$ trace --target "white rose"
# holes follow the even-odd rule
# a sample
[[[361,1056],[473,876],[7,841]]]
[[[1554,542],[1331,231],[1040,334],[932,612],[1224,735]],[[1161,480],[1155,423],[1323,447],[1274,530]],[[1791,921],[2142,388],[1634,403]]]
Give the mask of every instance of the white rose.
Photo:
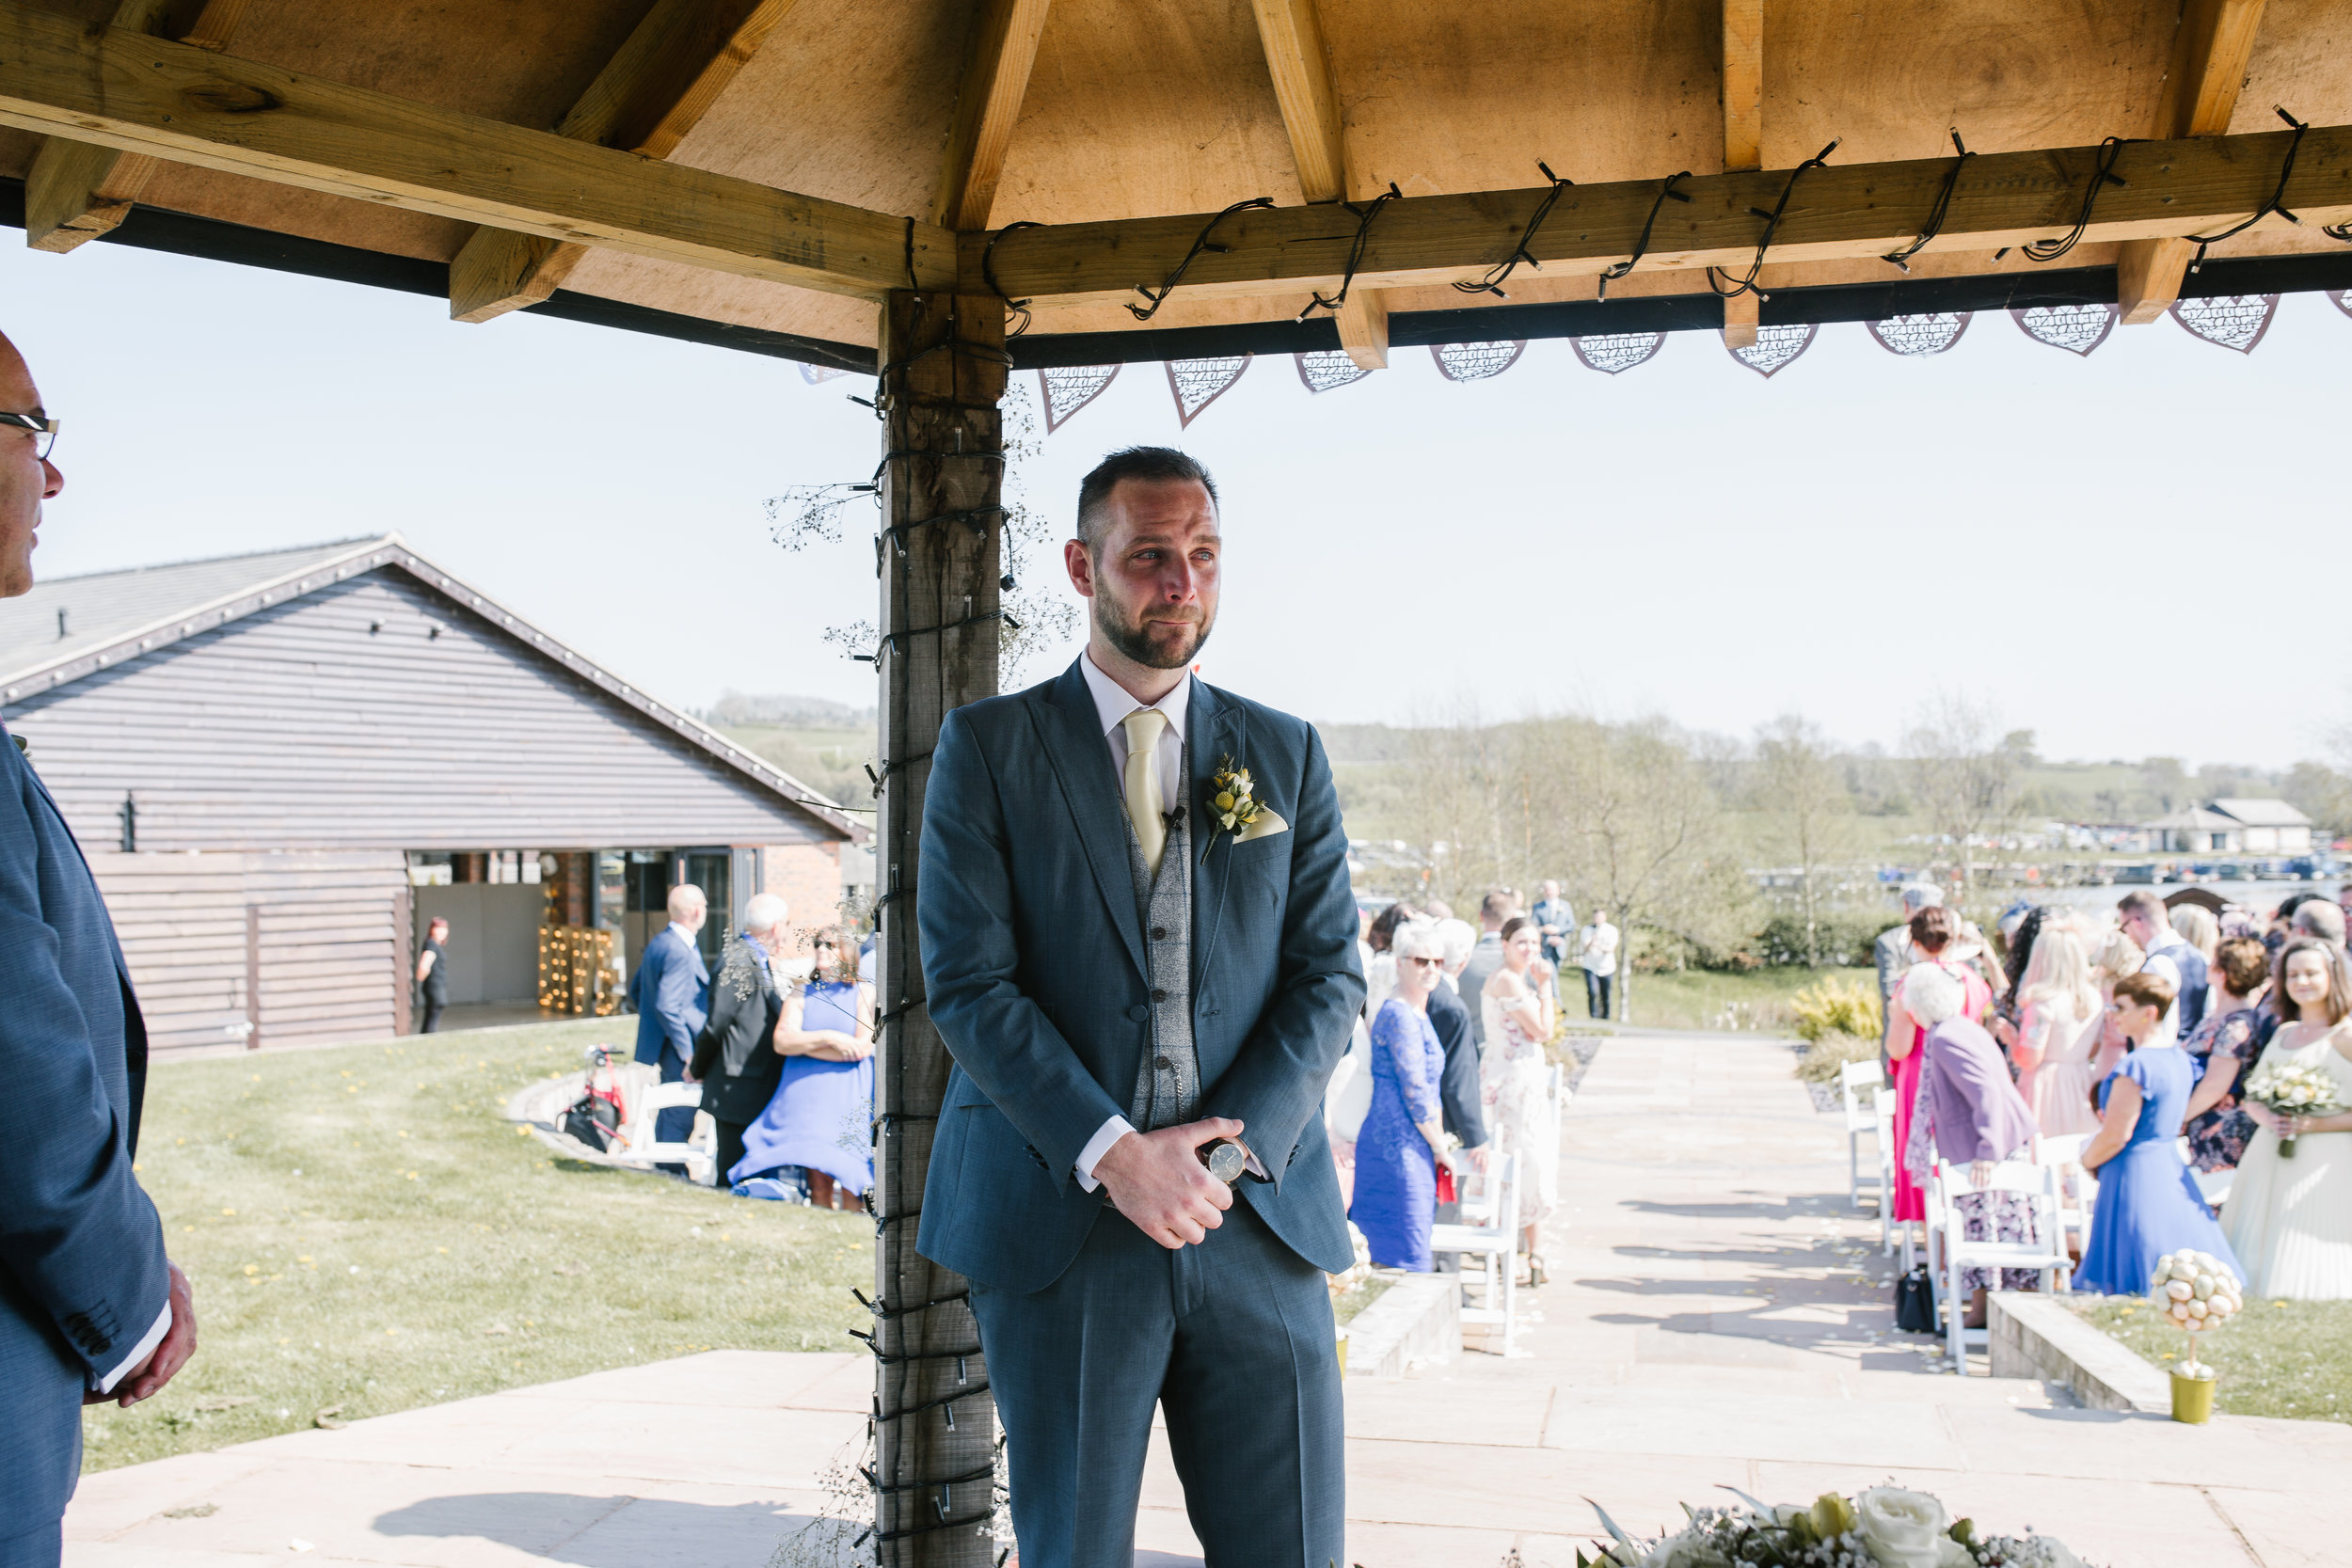
[[[1884,1486],[1865,1490],[1855,1499],[1859,1533],[1880,1568],[1940,1568],[1941,1553],[1937,1544],[1950,1523],[1942,1503],[1928,1494]]]
[[[1965,1546],[1945,1535],[1937,1538],[1937,1568],[1979,1568],[1975,1555]]]

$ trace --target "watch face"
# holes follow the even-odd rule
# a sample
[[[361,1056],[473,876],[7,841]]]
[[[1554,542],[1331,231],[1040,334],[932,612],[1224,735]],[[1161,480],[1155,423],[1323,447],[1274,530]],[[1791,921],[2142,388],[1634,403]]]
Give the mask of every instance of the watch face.
[[[1237,1181],[1246,1170],[1247,1158],[1241,1147],[1230,1141],[1220,1141],[1208,1148],[1207,1169],[1214,1178],[1230,1185]]]

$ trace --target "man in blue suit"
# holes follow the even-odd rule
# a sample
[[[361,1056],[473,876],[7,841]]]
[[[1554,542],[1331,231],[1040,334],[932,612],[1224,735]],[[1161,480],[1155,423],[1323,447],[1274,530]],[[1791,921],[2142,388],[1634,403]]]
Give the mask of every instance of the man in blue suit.
[[[639,1016],[635,1060],[659,1067],[660,1083],[679,1082],[685,1075],[707,1019],[708,973],[695,938],[707,914],[706,895],[694,884],[683,883],[672,888],[666,901],[671,923],[646,944],[629,992]],[[692,1107],[673,1107],[657,1113],[656,1134],[663,1142],[685,1142],[691,1134],[694,1114]],[[683,1174],[683,1165],[666,1164],[660,1168]]]
[[[167,1259],[159,1217],[133,1174],[148,1054],[144,1027],[107,912],[70,830],[18,744],[0,739],[0,1568],[56,1568],[61,1554],[60,1521],[79,1478],[83,1405],[112,1397],[126,1406],[159,1391],[194,1350],[196,1326],[186,1278]],[[44,500],[58,494],[64,481],[48,455],[56,433],[21,356],[0,337],[0,596],[23,595],[33,584],[29,557]]]
[[[1087,652],[1056,681],[950,712],[934,752],[923,823],[917,916],[930,1013],[955,1059],[931,1155],[917,1245],[926,1258],[964,1275],[1010,1450],[1013,1516],[1024,1568],[1102,1568],[1129,1561],[1154,1404],[1161,1406],[1194,1527],[1213,1568],[1320,1568],[1344,1560],[1341,1388],[1325,1277],[1353,1257],[1319,1104],[1364,998],[1339,806],[1320,740],[1305,722],[1196,680],[1187,673],[1216,615],[1221,546],[1215,487],[1184,453],[1148,447],[1113,454],[1085,479],[1065,564],[1091,611]]]

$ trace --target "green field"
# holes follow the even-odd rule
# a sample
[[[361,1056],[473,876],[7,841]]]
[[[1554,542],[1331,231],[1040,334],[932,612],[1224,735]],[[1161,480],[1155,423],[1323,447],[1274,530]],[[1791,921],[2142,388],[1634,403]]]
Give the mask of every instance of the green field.
[[[854,1351],[848,1330],[869,1321],[848,1292],[871,1284],[871,1225],[863,1216],[727,1197],[680,1181],[563,1161],[501,1117],[508,1096],[531,1082],[577,1068],[583,1044],[618,1037],[612,1021],[585,1021],[159,1066],[150,1079],[138,1172],[163,1216],[169,1250],[192,1277],[200,1335],[198,1354],[163,1395],[129,1410],[103,1404],[86,1413],[87,1467],[96,1470],[310,1427],[318,1418],[347,1420],[713,1348]]]
[[[1788,996],[1829,976],[1857,979],[1875,990],[1875,971],[1867,968],[1825,968],[1778,967],[1745,972],[1688,970],[1636,974],[1633,978],[1631,1023],[1637,1027],[1789,1033],[1791,1020],[1787,1005]],[[1561,999],[1569,1027],[1585,1027],[1585,1004],[1581,972],[1571,970],[1562,976]]]
[[[2196,1356],[2217,1370],[2216,1408],[2231,1414],[2352,1422],[2352,1301],[2303,1302],[2249,1299],[2246,1313],[2222,1329],[2198,1337]],[[2148,1303],[2113,1298],[2077,1308],[2087,1320],[2152,1363],[2168,1369],[2185,1358],[2185,1334],[2172,1329]]]

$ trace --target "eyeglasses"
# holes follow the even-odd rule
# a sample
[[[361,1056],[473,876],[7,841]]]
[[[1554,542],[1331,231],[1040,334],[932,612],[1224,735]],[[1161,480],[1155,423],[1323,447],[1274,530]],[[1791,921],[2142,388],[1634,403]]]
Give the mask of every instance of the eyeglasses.
[[[53,451],[61,424],[61,420],[0,410],[0,425],[22,429],[34,434],[36,459],[46,461]]]
[[[1406,958],[1400,960],[1404,963],[1421,965],[1441,965],[1443,960],[1440,957],[1415,956]]]

